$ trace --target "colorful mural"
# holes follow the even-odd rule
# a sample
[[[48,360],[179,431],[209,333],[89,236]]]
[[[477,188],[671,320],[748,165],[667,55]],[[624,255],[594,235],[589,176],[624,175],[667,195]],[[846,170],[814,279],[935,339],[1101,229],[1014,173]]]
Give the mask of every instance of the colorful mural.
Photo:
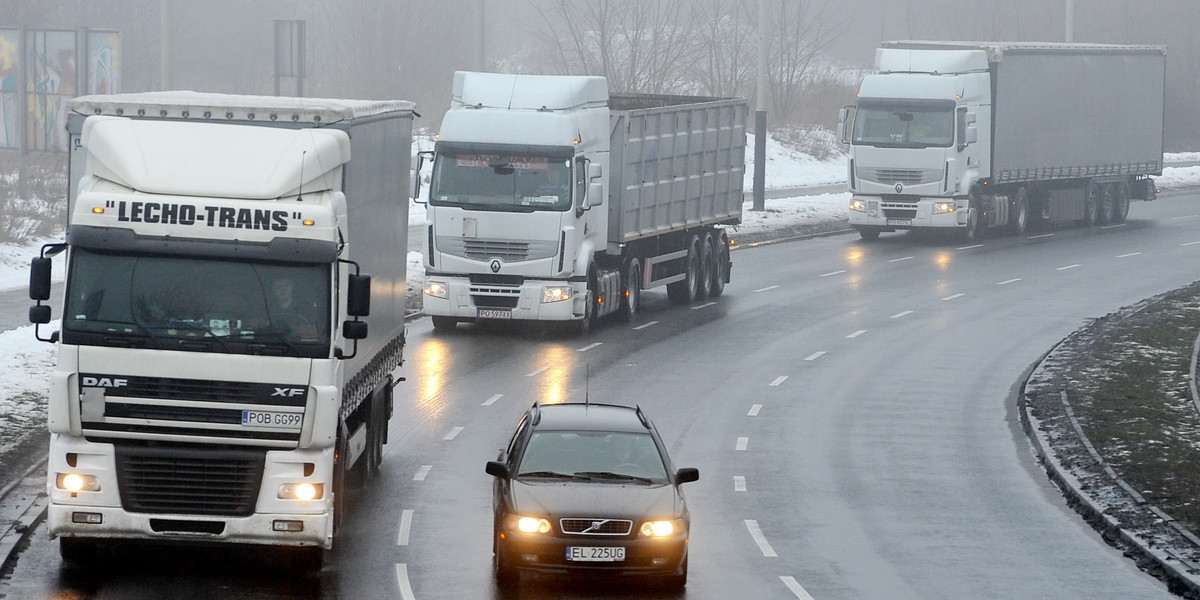
[[[76,35],[74,31],[30,30],[26,32],[26,63],[28,70],[26,87],[27,109],[26,150],[65,151],[67,146],[65,102],[78,94],[78,88]]]
[[[0,148],[19,148],[20,124],[18,109],[19,43],[19,31],[15,29],[0,29]]]
[[[120,51],[120,35],[116,32],[93,32],[88,33],[87,45],[88,57],[86,94],[101,94],[120,93]]]

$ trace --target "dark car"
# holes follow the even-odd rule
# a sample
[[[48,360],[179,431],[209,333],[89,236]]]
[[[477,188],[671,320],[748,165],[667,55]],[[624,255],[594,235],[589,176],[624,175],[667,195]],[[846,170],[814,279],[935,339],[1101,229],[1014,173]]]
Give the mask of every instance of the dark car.
[[[566,403],[534,406],[522,417],[511,440],[498,459],[487,463],[486,472],[494,477],[494,545],[496,576],[501,586],[515,583],[521,571],[588,573],[606,575],[641,575],[662,577],[672,588],[686,585],[690,517],[680,485],[699,479],[697,468],[674,468],[656,429],[639,408],[593,403]]]

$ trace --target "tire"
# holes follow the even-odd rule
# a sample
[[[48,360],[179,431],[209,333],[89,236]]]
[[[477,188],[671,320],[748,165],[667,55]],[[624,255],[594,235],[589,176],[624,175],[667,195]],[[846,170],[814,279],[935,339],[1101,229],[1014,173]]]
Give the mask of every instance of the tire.
[[[728,246],[728,238],[724,232],[714,232],[714,242],[713,246],[714,252],[715,269],[709,291],[710,298],[716,298],[722,295],[726,284],[730,276],[730,252]]]
[[[705,234],[699,238],[699,271],[696,281],[694,298],[698,301],[707,299],[715,271],[715,261],[712,242],[709,235]]]
[[[1084,216],[1082,220],[1082,225],[1090,227],[1096,225],[1098,217],[1100,197],[1099,199],[1099,185],[1089,183],[1085,190],[1085,199]]]
[[[322,570],[324,563],[324,550],[319,546],[306,546],[304,547],[293,547],[279,548],[280,551],[278,555],[281,564],[287,571],[304,576],[317,574]]]
[[[670,576],[667,581],[667,584],[670,589],[678,591],[686,587],[688,576],[688,558],[685,558],[678,572]]]
[[[588,270],[586,297],[583,318],[573,323],[572,327],[577,335],[581,336],[585,336],[589,334],[593,328],[596,312],[597,284],[595,274],[597,270],[595,265],[591,264]]]
[[[975,242],[980,236],[980,201],[977,193],[972,193],[969,203],[967,222],[965,227],[960,235],[963,242]]]
[[[668,298],[671,303],[679,305],[689,304],[695,300],[696,289],[698,284],[699,258],[699,242],[697,236],[692,236],[689,243],[685,269],[686,276],[683,280],[667,285]]]
[[[497,541],[495,542],[494,573],[497,586],[503,589],[510,589],[515,587],[519,582],[519,571],[512,565],[511,560],[507,558],[503,545]]]
[[[1018,190],[1014,203],[1013,211],[1010,218],[1010,231],[1015,235],[1019,236],[1025,234],[1028,228],[1029,212],[1029,208],[1028,193],[1026,187],[1022,186]]]
[[[1114,196],[1114,200],[1112,218],[1112,223],[1116,224],[1123,223],[1126,221],[1130,205],[1130,187],[1126,182],[1115,185],[1116,189]]]
[[[441,333],[452,331],[457,328],[457,319],[453,317],[441,316],[432,316],[431,318],[434,330]]]
[[[1100,190],[1099,194],[1100,198],[1097,214],[1097,224],[1102,225],[1107,225],[1113,221],[1115,193],[1114,186],[1110,184],[1105,184],[1100,186]]]
[[[867,241],[873,241],[878,239],[880,235],[880,230],[871,228],[859,227],[857,230],[862,240]]]
[[[625,293],[621,300],[620,315],[623,320],[627,322],[635,321],[640,313],[641,271],[641,263],[639,258],[634,255],[628,262],[623,274]]]

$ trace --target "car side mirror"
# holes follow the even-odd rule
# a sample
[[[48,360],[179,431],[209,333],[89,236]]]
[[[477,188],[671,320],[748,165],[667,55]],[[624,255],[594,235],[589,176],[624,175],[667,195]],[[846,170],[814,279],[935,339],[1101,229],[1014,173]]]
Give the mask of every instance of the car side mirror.
[[[505,463],[498,461],[488,461],[485,468],[487,474],[497,477],[506,479],[509,478],[510,474],[508,467]]]
[[[680,484],[694,482],[699,479],[699,473],[697,468],[679,468],[676,473],[676,484]]]

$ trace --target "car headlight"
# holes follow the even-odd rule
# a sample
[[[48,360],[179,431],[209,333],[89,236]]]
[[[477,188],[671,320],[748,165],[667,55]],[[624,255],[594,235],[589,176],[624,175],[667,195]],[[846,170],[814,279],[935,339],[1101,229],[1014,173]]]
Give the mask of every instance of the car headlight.
[[[536,517],[514,515],[509,517],[510,529],[518,532],[532,534],[534,533],[543,534],[551,532],[551,524],[547,519]]]
[[[853,211],[864,212],[867,210],[866,203],[863,199],[855,198],[850,201],[849,209]]]
[[[549,303],[570,300],[573,296],[573,292],[571,286],[547,286],[543,288],[542,303]]]
[[[953,202],[935,202],[933,205],[933,214],[941,214],[954,212],[956,209],[956,204]]]
[[[440,298],[446,298],[448,295],[448,286],[442,282],[434,281],[429,281],[423,291],[424,295]]]
[[[657,538],[669,537],[686,531],[683,520],[679,519],[673,520],[665,520],[649,521],[642,523],[640,530],[641,536]]]

